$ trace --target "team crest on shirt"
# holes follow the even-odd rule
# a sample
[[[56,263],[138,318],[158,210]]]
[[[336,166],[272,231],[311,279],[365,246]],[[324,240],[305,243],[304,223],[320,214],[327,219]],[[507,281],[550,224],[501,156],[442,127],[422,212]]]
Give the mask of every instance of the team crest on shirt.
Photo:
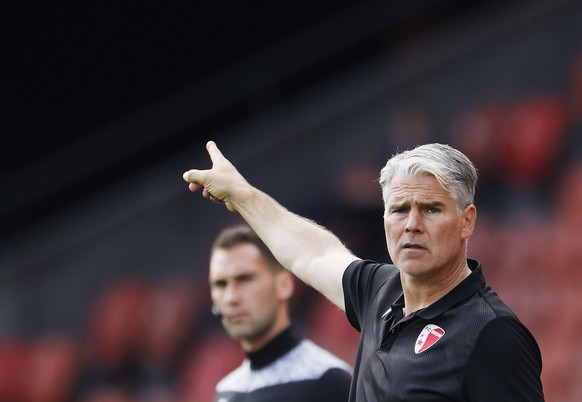
[[[425,351],[431,347],[436,343],[444,336],[445,332],[442,328],[438,326],[433,324],[429,324],[422,330],[417,339],[415,345],[415,353],[419,354]]]

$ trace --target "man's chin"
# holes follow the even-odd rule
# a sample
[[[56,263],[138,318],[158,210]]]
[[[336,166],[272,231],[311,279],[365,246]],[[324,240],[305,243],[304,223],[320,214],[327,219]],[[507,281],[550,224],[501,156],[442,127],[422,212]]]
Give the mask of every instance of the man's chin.
[[[412,259],[408,259],[404,261],[399,265],[395,264],[400,270],[402,272],[406,274],[414,277],[419,276],[426,274],[426,267],[427,265],[420,260]]]
[[[247,339],[248,337],[252,335],[251,330],[250,332],[248,328],[238,325],[234,326],[231,325],[225,328],[230,337],[239,341]]]

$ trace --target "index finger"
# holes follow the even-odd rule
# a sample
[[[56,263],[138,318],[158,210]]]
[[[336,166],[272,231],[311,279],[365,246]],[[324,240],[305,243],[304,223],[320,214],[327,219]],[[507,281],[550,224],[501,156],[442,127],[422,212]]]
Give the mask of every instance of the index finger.
[[[214,141],[208,141],[206,145],[206,148],[212,162],[215,163],[218,158],[224,158],[223,154],[221,152]]]

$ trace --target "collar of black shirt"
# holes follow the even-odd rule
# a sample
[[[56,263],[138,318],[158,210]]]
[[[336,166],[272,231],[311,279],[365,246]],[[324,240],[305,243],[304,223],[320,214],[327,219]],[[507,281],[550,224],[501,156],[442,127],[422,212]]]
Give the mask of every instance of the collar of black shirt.
[[[456,287],[443,297],[427,307],[414,312],[411,316],[416,315],[424,319],[433,319],[459,303],[461,303],[486,285],[480,264],[477,260],[468,259],[468,265],[471,270],[471,274],[466,278]],[[390,309],[381,316],[385,321],[392,320],[393,326],[404,318],[404,310],[405,306],[403,293],[393,303]]]
[[[487,285],[486,284],[479,261],[472,259],[467,260],[470,269],[472,270],[471,274],[452,290],[440,299],[422,310],[418,311],[417,315],[424,319],[433,319],[458,304],[464,301],[480,289]]]
[[[299,333],[295,326],[291,325],[268,343],[261,349],[257,351],[248,353],[246,355],[250,362],[250,366],[252,370],[258,370],[270,364],[288,352],[300,343],[303,338]]]

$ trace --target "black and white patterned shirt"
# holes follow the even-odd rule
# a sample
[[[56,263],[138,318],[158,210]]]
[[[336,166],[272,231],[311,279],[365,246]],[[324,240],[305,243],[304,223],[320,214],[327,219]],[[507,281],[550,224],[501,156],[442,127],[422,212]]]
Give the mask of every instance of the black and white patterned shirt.
[[[314,402],[329,401],[340,402],[348,400],[349,390],[351,379],[351,368],[348,364],[311,341],[300,336],[294,327],[290,327],[259,351],[247,354],[247,357],[239,367],[225,377],[217,384],[215,402],[264,402],[268,401],[287,402]]]

